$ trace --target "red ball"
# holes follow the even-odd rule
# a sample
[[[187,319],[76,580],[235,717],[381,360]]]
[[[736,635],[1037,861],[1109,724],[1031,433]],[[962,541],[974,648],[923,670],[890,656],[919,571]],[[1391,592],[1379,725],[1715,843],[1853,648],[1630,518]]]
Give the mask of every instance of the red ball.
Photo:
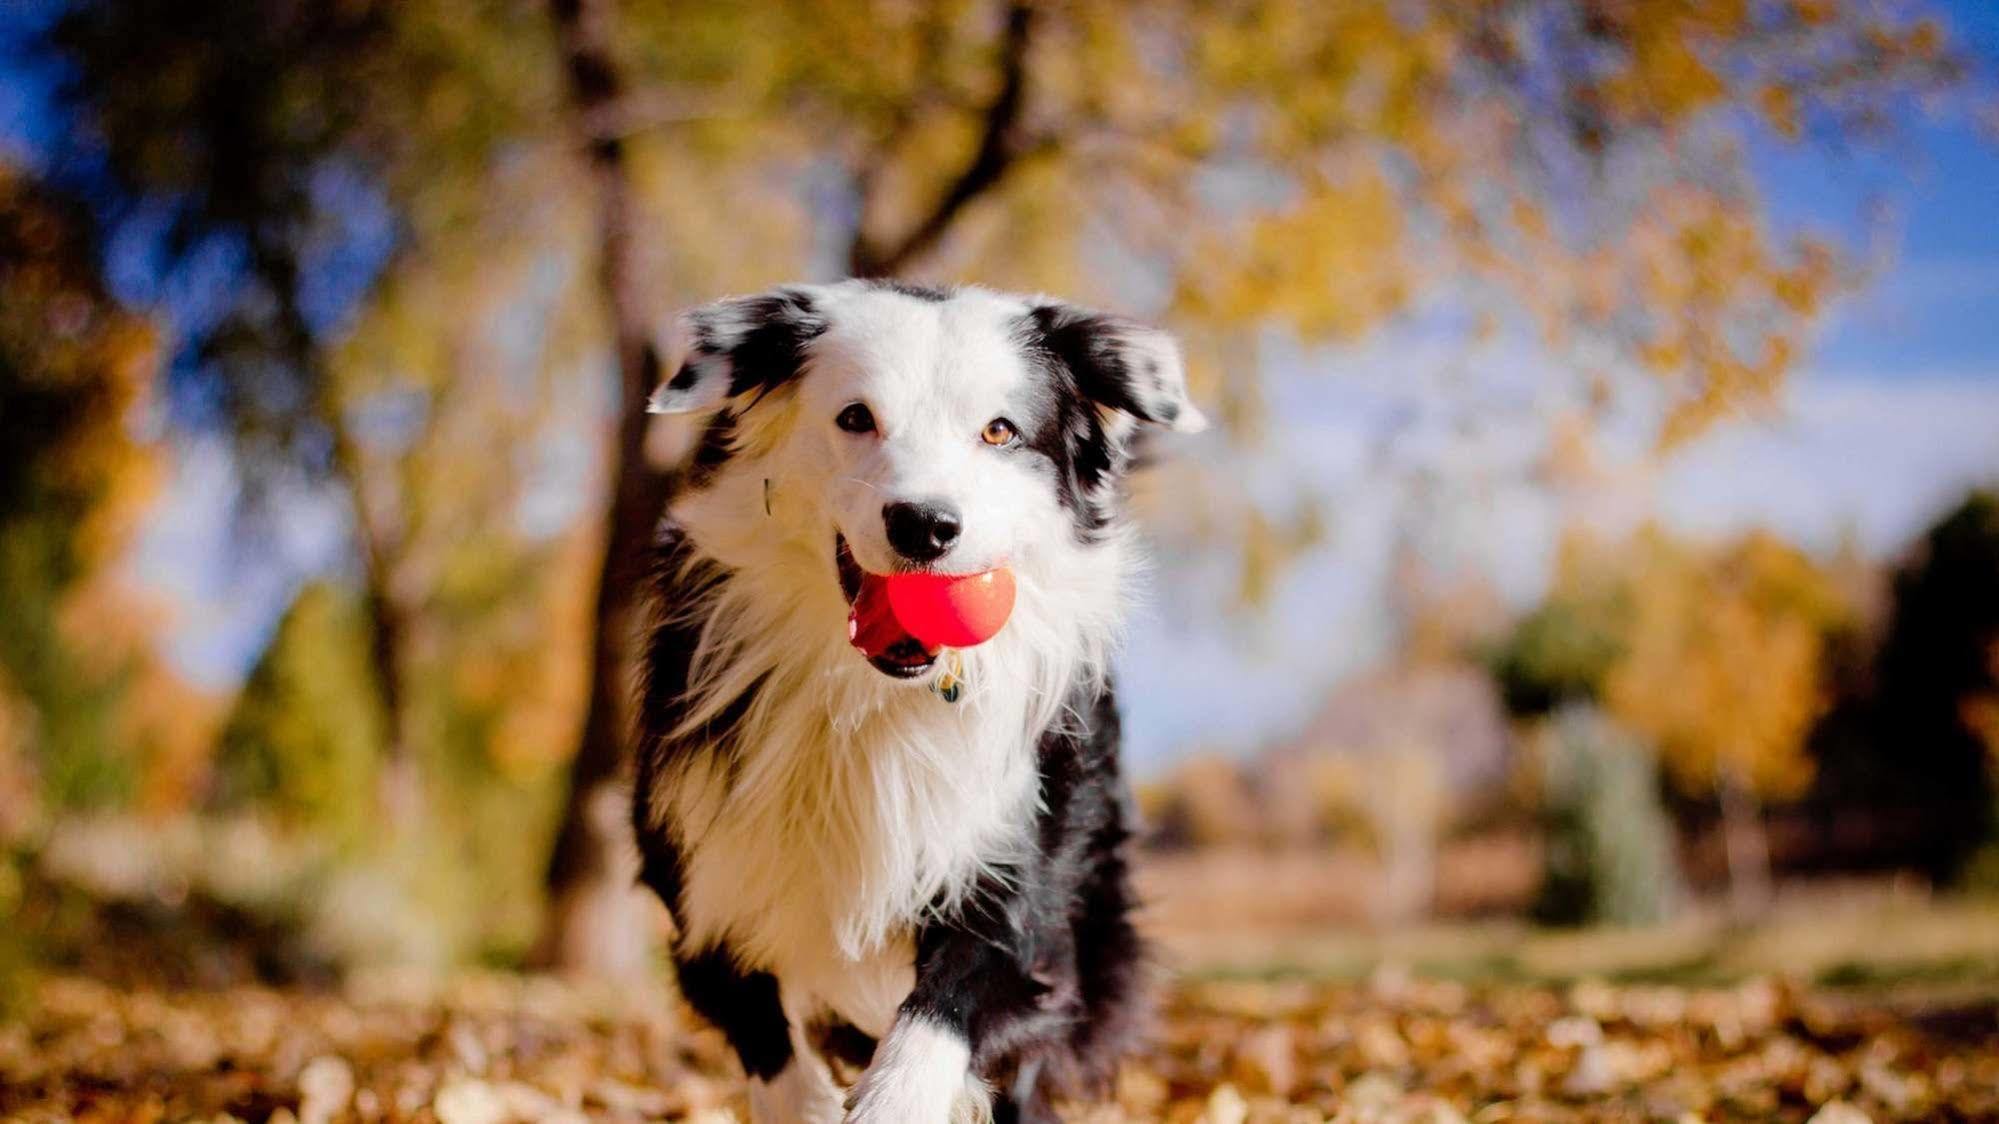
[[[888,576],[886,593],[895,618],[910,634],[929,646],[965,648],[980,644],[997,634],[1007,621],[1015,603],[1016,589],[1012,571],[1003,568],[970,575],[950,575],[921,573]]]

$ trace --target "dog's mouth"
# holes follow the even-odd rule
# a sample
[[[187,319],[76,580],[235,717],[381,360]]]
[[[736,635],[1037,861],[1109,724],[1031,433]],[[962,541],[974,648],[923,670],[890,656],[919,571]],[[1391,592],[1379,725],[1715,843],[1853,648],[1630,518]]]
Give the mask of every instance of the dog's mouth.
[[[912,635],[897,621],[888,602],[885,579],[863,570],[853,556],[843,535],[836,532],[836,564],[841,590],[850,607],[848,626],[849,640],[879,672],[895,678],[912,679],[922,677],[935,667],[941,649],[927,646]]]

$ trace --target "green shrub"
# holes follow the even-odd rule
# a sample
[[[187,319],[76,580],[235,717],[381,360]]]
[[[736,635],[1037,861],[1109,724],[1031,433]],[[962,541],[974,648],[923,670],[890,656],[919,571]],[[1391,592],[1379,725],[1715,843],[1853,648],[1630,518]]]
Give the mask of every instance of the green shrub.
[[[1559,709],[1539,725],[1533,740],[1541,770],[1546,856],[1543,886],[1532,913],[1542,924],[1571,925],[1590,923],[1638,925],[1664,921],[1678,905],[1682,890],[1674,853],[1674,829],[1661,801],[1657,760],[1642,743],[1590,705],[1574,704]]]

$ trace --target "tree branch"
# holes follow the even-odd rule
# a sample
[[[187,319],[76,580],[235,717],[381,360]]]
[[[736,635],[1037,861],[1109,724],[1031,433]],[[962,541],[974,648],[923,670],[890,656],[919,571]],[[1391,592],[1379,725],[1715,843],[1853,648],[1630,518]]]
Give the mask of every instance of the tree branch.
[[[903,237],[887,245],[867,234],[865,206],[850,248],[849,272],[856,277],[894,276],[936,245],[965,207],[998,184],[1035,145],[1022,124],[1027,78],[1027,59],[1037,17],[1034,0],[1017,0],[1009,5],[1000,56],[1001,86],[985,113],[981,140],[972,158],[926,214]]]
[[[578,112],[582,134],[593,140],[620,140],[668,126],[743,114],[742,99],[725,91],[711,92],[659,88],[632,92],[608,98]]]

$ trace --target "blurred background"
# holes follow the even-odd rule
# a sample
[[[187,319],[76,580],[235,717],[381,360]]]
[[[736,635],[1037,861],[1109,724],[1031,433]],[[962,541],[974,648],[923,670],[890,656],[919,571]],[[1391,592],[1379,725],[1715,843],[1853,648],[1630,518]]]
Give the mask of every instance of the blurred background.
[[[1212,433],[1161,445],[1135,496],[1157,563],[1119,668],[1146,841],[1140,875],[1168,961],[1198,970],[1372,972],[1385,959],[1473,975],[1801,972],[1822,981],[1999,979],[1999,148],[1992,98],[1999,11],[1983,0],[1152,0],[685,2],[678,0],[10,0],[0,7],[0,918],[0,976],[48,969],[175,986],[332,980],[361,968],[545,967],[617,978],[651,972],[664,917],[632,884],[619,787],[634,553],[674,486],[685,435],[645,417],[642,349],[681,305],[776,283],[856,274],[1048,291],[1155,319],[1182,334]]]

